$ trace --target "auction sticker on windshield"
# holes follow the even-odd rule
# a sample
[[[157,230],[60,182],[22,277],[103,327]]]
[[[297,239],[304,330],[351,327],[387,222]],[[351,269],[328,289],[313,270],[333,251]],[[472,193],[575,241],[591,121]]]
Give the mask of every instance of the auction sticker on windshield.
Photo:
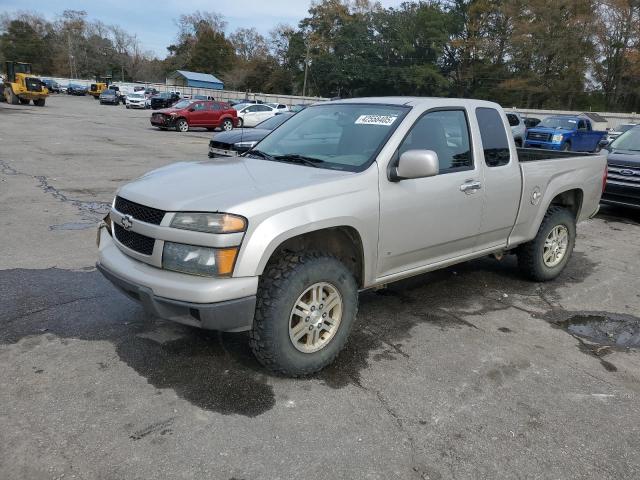
[[[372,125],[389,126],[393,124],[397,118],[397,116],[383,115],[362,115],[356,119],[355,124]]]

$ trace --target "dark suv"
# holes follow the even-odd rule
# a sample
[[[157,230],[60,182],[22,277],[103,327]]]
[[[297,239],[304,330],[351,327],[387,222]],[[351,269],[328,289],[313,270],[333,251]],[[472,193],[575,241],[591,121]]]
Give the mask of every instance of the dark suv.
[[[151,97],[150,102],[151,108],[155,110],[164,108],[168,108],[181,99],[178,93],[172,92],[164,92]]]
[[[640,208],[640,126],[636,126],[621,135],[605,148],[609,151],[608,158],[608,174],[606,186],[602,198],[602,203],[629,207]]]

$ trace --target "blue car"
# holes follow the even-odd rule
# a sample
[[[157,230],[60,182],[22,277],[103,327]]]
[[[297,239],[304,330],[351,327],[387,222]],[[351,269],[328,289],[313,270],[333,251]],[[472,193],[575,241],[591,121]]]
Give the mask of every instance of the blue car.
[[[88,88],[85,86],[80,85],[76,84],[69,84],[67,88],[67,95],[85,96],[88,92]]]
[[[607,135],[607,131],[599,131],[593,130],[591,121],[587,118],[580,116],[551,116],[546,118],[535,127],[527,130],[524,147],[529,148],[536,148],[558,150],[562,151],[595,152],[599,150],[601,146],[601,142]]]

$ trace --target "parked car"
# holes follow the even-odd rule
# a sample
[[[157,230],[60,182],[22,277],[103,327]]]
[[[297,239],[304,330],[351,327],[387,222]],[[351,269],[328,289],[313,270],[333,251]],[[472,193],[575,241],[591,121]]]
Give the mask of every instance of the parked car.
[[[109,88],[101,93],[99,97],[100,104],[102,105],[106,104],[117,105],[120,103],[120,99],[119,94],[116,90]]]
[[[151,97],[150,102],[151,108],[155,110],[165,108],[171,107],[175,103],[180,100],[179,94],[168,92],[164,92],[158,94]]]
[[[84,96],[88,93],[88,88],[85,86],[80,85],[76,84],[69,84],[67,87],[66,93],[69,95],[80,96]]]
[[[614,129],[610,129],[607,134],[606,139],[607,144],[610,143],[617,138],[627,131],[633,128],[639,124],[633,123],[629,123],[625,124],[621,124]]]
[[[54,80],[50,79],[44,79],[42,81],[50,93],[61,93],[61,87],[59,83]]]
[[[265,105],[269,106],[273,108],[279,112],[286,112],[290,110],[288,106],[284,104],[278,103],[266,103]]]
[[[524,123],[523,119],[519,113],[515,112],[507,112],[506,114],[508,119],[512,134],[517,147],[521,147],[524,145],[524,141],[526,133],[526,127]]]
[[[528,128],[532,128],[537,126],[541,121],[541,119],[534,117],[527,117],[525,118],[524,119],[525,127]]]
[[[602,197],[602,203],[636,208],[640,208],[640,126],[635,126],[622,134],[606,147],[608,154],[608,174],[605,190]]]
[[[140,108],[144,109],[146,108],[150,108],[150,100],[146,98],[143,93],[133,93],[126,96],[125,104],[127,109],[132,108]]]
[[[108,220],[100,226],[98,269],[115,285],[157,317],[208,329],[250,332],[250,345],[259,361],[269,369],[290,376],[308,375],[329,365],[345,345],[356,316],[359,291],[383,287],[388,283],[468,260],[492,255],[516,254],[521,274],[535,281],[553,280],[565,269],[574,248],[577,224],[597,213],[606,171],[606,155],[572,154],[539,150],[515,149],[505,114],[498,104],[479,100],[387,97],[326,102],[309,107],[288,120],[247,153],[232,160],[179,163],[161,168],[118,189]],[[316,125],[313,137],[302,135],[312,123]]]
[[[255,126],[263,121],[276,115],[277,110],[264,104],[241,104],[234,107],[237,111],[237,115],[239,119],[239,127],[251,127]]]
[[[290,107],[290,111],[295,113],[303,110],[309,106],[310,105],[304,104],[297,104]]]
[[[220,133],[215,135],[209,144],[209,159],[218,156],[236,156],[251,149],[270,133],[294,115],[294,113],[288,112],[284,112],[268,119],[262,122],[251,129],[238,129],[231,131]]]
[[[536,127],[527,130],[525,143],[525,147],[550,149],[567,151],[594,152],[598,151],[601,147],[600,142],[606,135],[606,131],[596,131],[592,129],[592,125],[589,119],[579,116],[550,116],[541,121]]]
[[[215,100],[212,96],[204,95],[195,95],[190,98],[194,100],[215,101]]]
[[[175,128],[177,131],[186,132],[193,127],[203,127],[209,130],[220,128],[226,131],[232,130],[238,123],[237,112],[226,103],[207,101],[182,100],[169,108],[154,112],[151,116],[151,124],[161,129]]]

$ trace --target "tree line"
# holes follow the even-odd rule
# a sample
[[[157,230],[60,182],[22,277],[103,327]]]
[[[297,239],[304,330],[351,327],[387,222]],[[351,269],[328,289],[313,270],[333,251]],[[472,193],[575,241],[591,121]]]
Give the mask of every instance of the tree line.
[[[228,89],[257,92],[322,96],[409,95],[468,97],[494,100],[506,106],[619,111],[638,111],[640,103],[640,0],[434,0],[408,1],[390,9],[369,0],[319,0],[312,3],[307,15],[297,26],[277,25],[266,37],[253,28],[241,28],[231,32],[222,15],[214,12],[196,12],[176,18],[178,32],[162,60],[142,49],[139,39],[118,26],[89,20],[83,11],[66,10],[52,22],[33,12],[0,15],[0,58],[29,61],[39,74],[91,78],[97,74],[111,73],[114,79],[162,82],[169,71],[183,69],[212,73],[224,80]]]

